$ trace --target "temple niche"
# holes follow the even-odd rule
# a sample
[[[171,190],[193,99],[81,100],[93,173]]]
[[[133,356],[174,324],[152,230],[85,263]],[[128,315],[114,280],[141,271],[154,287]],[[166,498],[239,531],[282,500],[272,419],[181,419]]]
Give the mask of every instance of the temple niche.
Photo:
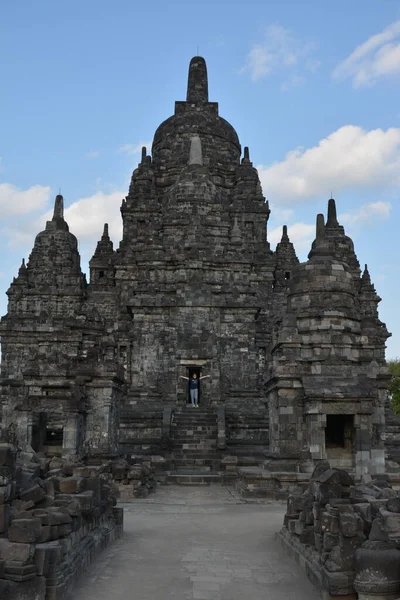
[[[102,457],[132,454],[162,455],[171,471],[203,469],[215,474],[226,468],[261,466],[275,471],[310,471],[314,462],[325,458],[358,474],[384,470],[384,433],[387,380],[384,351],[388,332],[377,316],[378,297],[366,269],[362,276],[352,243],[337,220],[335,201],[330,199],[327,222],[318,217],[317,234],[308,262],[300,264],[285,225],[281,241],[273,252],[266,236],[270,209],[263,195],[258,174],[251,161],[249,147],[242,149],[236,130],[219,115],[218,103],[209,101],[206,62],[199,56],[190,61],[186,101],[176,101],[174,114],[157,127],[150,155],[145,147],[121,207],[123,235],[115,249],[106,224],[90,263],[90,281],[82,274],[77,241],[65,221],[62,196],[56,196],[53,218],[36,238],[29,260],[22,264],[8,291],[8,310],[0,325],[2,352],[2,436],[45,453],[72,456]],[[183,378],[195,372],[201,379],[199,410],[190,412],[188,388]],[[195,424],[206,434],[187,442]]]

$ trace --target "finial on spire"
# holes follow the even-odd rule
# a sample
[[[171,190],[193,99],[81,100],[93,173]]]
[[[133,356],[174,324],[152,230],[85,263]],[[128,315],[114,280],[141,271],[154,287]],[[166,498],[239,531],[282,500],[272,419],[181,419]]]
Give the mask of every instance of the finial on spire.
[[[241,164],[250,164],[250,160],[249,147],[245,146],[247,147],[244,147],[244,153],[243,158],[241,162],[243,163]]]
[[[53,217],[53,221],[60,219],[64,220],[64,207],[63,196],[60,194],[58,194],[55,199]]]
[[[327,224],[326,222],[327,227],[338,227],[339,225],[337,218],[337,213],[335,200],[332,197],[328,202],[328,211]]]
[[[288,234],[287,225],[284,225],[283,228],[281,242],[290,242]]]
[[[324,216],[323,214],[319,214],[317,215],[316,224],[316,241],[320,241],[324,239],[325,237],[325,223]]]
[[[144,163],[146,159],[147,153],[147,149],[144,145],[142,148],[141,155],[141,162]]]
[[[19,269],[19,275],[25,275],[27,270],[26,263],[25,265],[25,260],[23,257],[21,265]]]
[[[208,102],[208,80],[206,63],[203,57],[197,56],[191,59],[189,68],[187,92],[186,102],[197,103],[199,102],[203,103]]]
[[[202,154],[202,148],[200,136],[196,135],[190,138],[190,146],[189,165],[203,165]]]
[[[367,264],[365,264],[365,268],[362,277],[363,284],[371,285],[372,284],[370,275]]]
[[[108,223],[105,223],[104,226],[102,237],[102,239],[109,239],[109,236]]]

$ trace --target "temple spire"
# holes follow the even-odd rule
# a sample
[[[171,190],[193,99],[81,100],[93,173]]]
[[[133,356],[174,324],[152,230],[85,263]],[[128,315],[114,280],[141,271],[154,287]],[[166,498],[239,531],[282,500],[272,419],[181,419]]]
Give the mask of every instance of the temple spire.
[[[250,148],[246,146],[245,148],[244,146],[244,154],[241,163],[244,164],[251,165],[249,149]]]
[[[195,135],[190,138],[190,146],[189,165],[203,165],[201,140],[199,136]]]
[[[21,265],[19,269],[19,276],[24,275],[26,274],[27,270],[27,268],[25,263],[25,259],[23,257]]]
[[[108,223],[106,223],[105,222],[102,236],[102,240],[104,240],[108,241],[109,239]]]
[[[328,214],[326,226],[330,228],[338,227],[339,225],[337,218],[337,213],[335,200],[332,197],[328,202]]]
[[[319,214],[317,215],[316,224],[316,240],[317,242],[322,241],[325,237],[325,229],[324,216],[323,214]]]
[[[52,220],[55,221],[59,219],[64,220],[64,207],[63,196],[60,194],[58,194],[55,199],[53,216]]]
[[[288,235],[287,225],[284,225],[283,228],[281,242],[288,242],[290,241]]]
[[[189,70],[188,79],[187,96],[186,101],[192,103],[204,103],[208,102],[208,80],[206,63],[203,57],[196,56],[191,59]]]
[[[363,273],[362,276],[362,281],[363,285],[367,285],[371,286],[372,284],[371,278],[370,275],[367,264],[365,264],[365,268]]]

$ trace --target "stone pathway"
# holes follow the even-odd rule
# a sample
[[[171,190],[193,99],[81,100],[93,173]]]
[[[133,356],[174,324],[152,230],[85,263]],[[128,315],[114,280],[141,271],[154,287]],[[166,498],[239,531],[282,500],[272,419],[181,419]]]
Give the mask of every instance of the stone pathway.
[[[147,499],[125,504],[125,535],[104,552],[81,579],[74,593],[74,600],[222,600],[318,600],[320,596],[296,564],[288,558],[275,538],[275,534],[281,527],[285,508],[283,504],[244,501],[227,488],[216,484],[209,487],[186,487],[175,486],[159,487],[156,493]]]

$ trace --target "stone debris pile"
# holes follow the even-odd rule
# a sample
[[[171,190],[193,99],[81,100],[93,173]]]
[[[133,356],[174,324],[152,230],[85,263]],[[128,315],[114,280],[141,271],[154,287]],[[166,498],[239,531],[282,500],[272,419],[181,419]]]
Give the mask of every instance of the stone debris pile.
[[[316,467],[306,488],[289,496],[283,528],[279,535],[283,544],[305,570],[311,581],[326,591],[327,597],[344,596],[349,598],[387,600],[400,597],[400,497],[398,492],[390,487],[387,475],[373,476],[365,475],[357,486],[346,470],[332,469],[327,461],[321,461]]]
[[[118,492],[118,497],[122,500],[127,500],[146,497],[156,489],[156,484],[155,473],[152,462],[152,457],[131,456],[127,459],[123,458],[114,460],[111,465],[111,472],[112,478],[115,483],[115,488]]]
[[[57,458],[50,459],[38,455],[29,448],[19,453],[13,445],[2,443],[0,447],[0,597],[9,600],[58,600],[66,598],[76,578],[110,542],[121,536],[123,525],[123,510],[116,507],[117,500],[113,488],[110,464],[95,466],[73,463]]]

